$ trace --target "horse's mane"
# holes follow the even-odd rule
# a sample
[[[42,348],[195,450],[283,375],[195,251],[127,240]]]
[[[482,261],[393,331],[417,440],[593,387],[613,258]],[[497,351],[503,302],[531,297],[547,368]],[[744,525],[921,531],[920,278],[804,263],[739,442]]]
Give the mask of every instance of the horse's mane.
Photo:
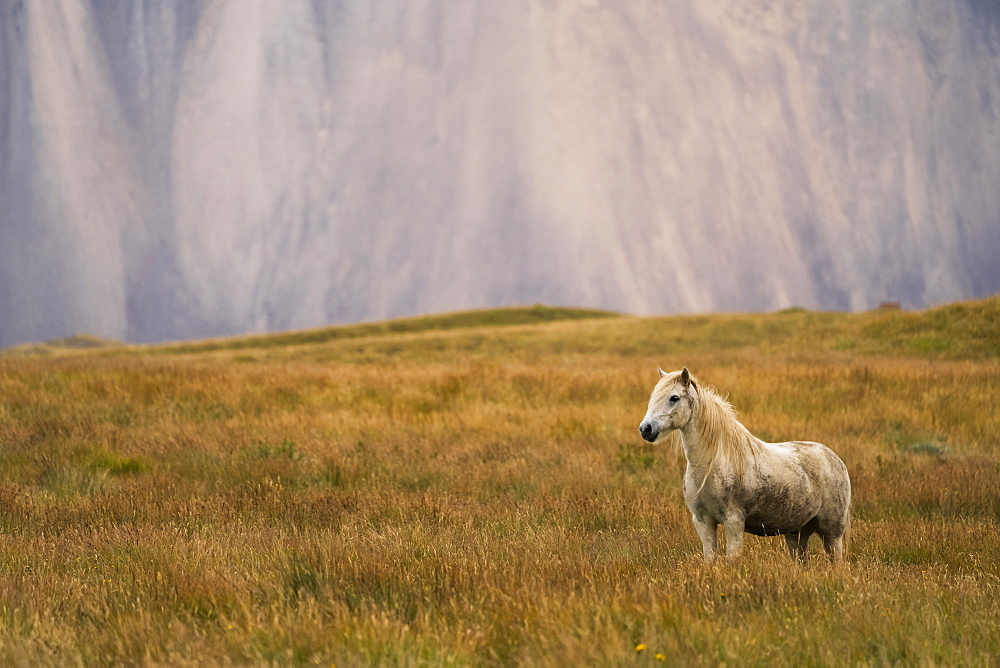
[[[698,427],[698,443],[712,463],[709,467],[714,467],[721,461],[726,462],[736,478],[737,483],[741,483],[745,478],[750,459],[755,459],[761,444],[738,419],[736,411],[728,401],[722,397],[712,388],[699,385],[692,378],[692,383],[698,394],[699,400]]]

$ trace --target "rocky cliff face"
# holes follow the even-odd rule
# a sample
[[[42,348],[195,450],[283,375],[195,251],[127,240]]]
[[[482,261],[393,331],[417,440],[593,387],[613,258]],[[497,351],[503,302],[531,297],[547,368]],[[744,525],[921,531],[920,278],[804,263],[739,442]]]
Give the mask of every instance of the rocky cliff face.
[[[432,311],[533,302],[601,307],[637,313],[804,307],[859,310],[891,298],[913,307],[1000,291],[1000,5],[979,0],[951,3],[787,2],[601,2],[536,0],[514,3],[407,0],[364,3],[317,0],[0,0],[0,345],[79,332],[143,341],[295,328]]]

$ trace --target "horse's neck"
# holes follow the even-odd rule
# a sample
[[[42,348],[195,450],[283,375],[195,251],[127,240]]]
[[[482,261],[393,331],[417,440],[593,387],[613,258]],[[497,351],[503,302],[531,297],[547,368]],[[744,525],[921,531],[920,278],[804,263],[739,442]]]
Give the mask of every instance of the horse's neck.
[[[700,410],[693,417],[685,427],[681,429],[681,442],[690,470],[696,479],[702,480],[710,474],[719,474],[721,466],[731,470],[735,462],[725,462],[719,461],[724,457],[724,453],[720,452],[720,443],[706,442],[706,438],[713,439],[726,438],[727,434],[719,433],[707,435],[700,425]],[[744,432],[749,439],[757,440],[739,424],[732,427]]]
[[[682,447],[689,467],[696,477],[700,478],[707,474],[711,465],[715,451],[711,444],[704,443],[696,419],[692,419],[681,431],[681,437]]]

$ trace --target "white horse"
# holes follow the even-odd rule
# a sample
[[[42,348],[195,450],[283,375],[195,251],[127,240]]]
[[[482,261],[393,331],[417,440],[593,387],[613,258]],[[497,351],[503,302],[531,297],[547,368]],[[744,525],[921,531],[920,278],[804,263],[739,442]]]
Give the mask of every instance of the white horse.
[[[741,552],[744,532],[762,536],[784,535],[790,555],[801,561],[807,560],[807,543],[812,533],[819,533],[831,562],[843,559],[843,541],[850,524],[851,485],[846,466],[834,452],[822,444],[802,441],[769,444],[753,436],[737,419],[731,405],[709,388],[699,385],[685,366],[681,371],[669,373],[659,370],[660,378],[652,393],[646,414],[639,428],[642,438],[653,443],[661,433],[678,430],[687,464],[684,480],[684,497],[701,540],[706,561],[713,562],[718,551],[717,526],[724,526],[727,557],[736,557]]]

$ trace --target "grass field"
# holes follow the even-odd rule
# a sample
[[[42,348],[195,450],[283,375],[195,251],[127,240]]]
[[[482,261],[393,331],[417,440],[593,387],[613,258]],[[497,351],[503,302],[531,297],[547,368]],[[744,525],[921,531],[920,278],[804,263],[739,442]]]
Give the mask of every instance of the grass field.
[[[0,664],[9,665],[195,664],[488,665],[998,665],[1000,647],[1000,297],[919,312],[817,313],[794,309],[772,314],[635,318],[541,307],[468,313],[291,334],[157,347],[126,347],[84,337],[16,349],[0,357]],[[682,458],[668,444],[646,445],[636,432],[659,367],[688,366],[699,379],[727,394],[749,429],[766,440],[811,439],[829,444],[848,464],[854,487],[854,530],[846,566],[831,569],[814,538],[812,564],[802,568],[786,557],[783,539],[748,537],[742,560],[707,566],[681,496]]]

